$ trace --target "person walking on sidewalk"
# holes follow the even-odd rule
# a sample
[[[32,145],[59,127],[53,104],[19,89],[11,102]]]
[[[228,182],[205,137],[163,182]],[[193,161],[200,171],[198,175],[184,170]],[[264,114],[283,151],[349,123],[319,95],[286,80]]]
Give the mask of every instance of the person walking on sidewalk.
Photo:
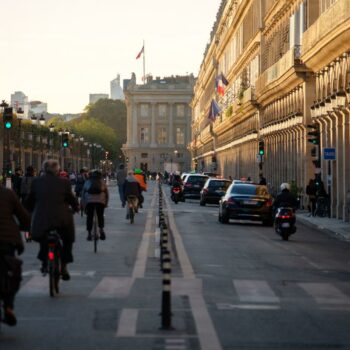
[[[309,182],[309,183],[306,188],[306,193],[308,196],[308,208],[310,215],[315,216],[316,202],[316,193],[317,191],[315,181],[314,179],[310,179]]]
[[[119,167],[119,169],[116,175],[117,183],[119,192],[119,196],[122,203],[122,207],[125,207],[125,203],[124,194],[123,189],[124,191],[124,183],[127,175],[124,166],[124,164],[120,164]]]
[[[104,227],[104,211],[108,204],[109,198],[109,194],[107,186],[105,182],[102,177],[102,173],[98,170],[93,170],[89,179],[85,183],[82,192],[82,199],[84,206],[86,209],[87,218],[86,225],[88,233],[87,240],[90,241],[92,240],[92,235],[91,235],[93,224],[94,211],[96,210],[98,225],[100,232],[100,239],[105,241],[106,237]]]

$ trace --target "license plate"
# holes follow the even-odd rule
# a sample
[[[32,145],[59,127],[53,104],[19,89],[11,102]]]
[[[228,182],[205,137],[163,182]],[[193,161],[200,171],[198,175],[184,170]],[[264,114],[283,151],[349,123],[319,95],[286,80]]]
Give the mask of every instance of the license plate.
[[[250,200],[247,200],[243,201],[244,204],[249,205],[255,205],[258,203],[255,201]]]
[[[199,188],[201,186],[199,185],[194,185],[195,188]]]
[[[288,223],[282,223],[282,227],[285,228],[289,228],[290,226],[290,224]]]

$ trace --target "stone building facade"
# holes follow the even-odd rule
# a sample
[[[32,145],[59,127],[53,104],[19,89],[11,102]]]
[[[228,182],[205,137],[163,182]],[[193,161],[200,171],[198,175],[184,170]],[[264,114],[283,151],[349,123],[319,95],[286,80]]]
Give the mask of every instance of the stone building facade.
[[[305,201],[305,189],[309,179],[319,176],[329,190],[331,201],[331,216],[348,221],[350,185],[350,128],[349,124],[350,94],[350,0],[223,0],[221,4],[195,87],[192,103],[193,115],[193,135],[190,147],[194,163],[199,170],[211,170],[215,168],[225,176],[237,178],[250,176],[257,181],[259,173],[264,173],[272,192],[277,192],[280,184],[286,181],[294,181]],[[229,83],[222,98],[215,91],[215,77],[222,73]],[[321,134],[320,146],[315,148],[309,141],[308,132],[313,131],[307,125],[319,126]],[[222,113],[212,122],[207,118],[209,106],[212,98],[217,99]],[[336,148],[336,160],[324,160],[324,148]],[[261,165],[258,155],[259,141],[264,143],[265,154]]]
[[[151,171],[184,171],[189,169],[191,164],[190,152],[186,147],[191,140],[191,109],[189,104],[193,96],[193,88],[195,81],[193,76],[178,76],[161,79],[149,77],[146,84],[137,85],[134,73],[124,92],[126,100],[127,112],[127,142],[122,146],[129,168],[140,168]]]

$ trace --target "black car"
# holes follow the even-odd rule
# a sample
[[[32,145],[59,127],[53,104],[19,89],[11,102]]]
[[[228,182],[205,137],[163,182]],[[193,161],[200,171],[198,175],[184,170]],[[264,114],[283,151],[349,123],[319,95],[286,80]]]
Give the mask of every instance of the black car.
[[[264,226],[273,226],[273,201],[271,195],[267,192],[267,186],[249,183],[241,183],[234,183],[228,188],[226,193],[219,203],[219,221],[222,223],[228,223],[229,219],[244,220],[262,221]]]
[[[221,198],[225,195],[226,191],[230,185],[231,185],[232,181],[225,179],[223,179],[209,178],[206,182],[203,188],[200,193],[200,205],[205,207],[206,203],[214,204],[218,204]]]
[[[209,177],[204,175],[198,174],[188,174],[185,178],[183,182],[183,194],[184,198],[200,198],[200,192],[208,178]]]

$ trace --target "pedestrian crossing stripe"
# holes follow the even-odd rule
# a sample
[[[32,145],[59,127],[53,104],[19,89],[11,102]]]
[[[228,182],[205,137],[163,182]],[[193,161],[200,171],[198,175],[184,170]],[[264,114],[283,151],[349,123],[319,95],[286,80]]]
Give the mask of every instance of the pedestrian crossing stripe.
[[[246,302],[269,303],[276,303],[280,302],[280,298],[276,296],[276,295],[266,281],[258,280],[233,280],[233,283],[238,295],[241,302]]]

